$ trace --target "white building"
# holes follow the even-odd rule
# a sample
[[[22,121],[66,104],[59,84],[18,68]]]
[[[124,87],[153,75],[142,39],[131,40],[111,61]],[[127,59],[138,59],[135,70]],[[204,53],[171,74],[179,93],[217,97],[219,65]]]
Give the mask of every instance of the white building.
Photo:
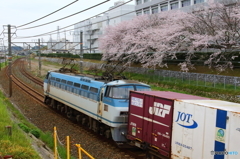
[[[74,48],[73,42],[72,44],[69,40],[68,40],[64,38],[60,39],[60,41],[50,39],[47,44],[48,51],[49,50],[53,50],[55,52],[68,52],[69,50],[73,50]]]
[[[124,3],[124,1],[119,1],[114,3],[114,6],[110,8],[111,10],[105,14],[77,24],[74,27],[74,42],[80,42],[80,34],[81,30],[83,33],[83,49],[85,53],[99,53],[98,46],[99,46],[98,42],[98,38],[102,35],[104,30],[108,25],[112,25],[125,21],[130,20],[135,17],[135,5],[127,4],[125,4],[121,6],[118,6]],[[79,45],[75,47],[77,50],[81,49]],[[130,14],[125,14],[128,13]]]
[[[192,11],[190,10],[198,5],[201,5],[207,2],[220,2],[231,3],[231,0],[135,0],[136,7],[135,8],[137,17],[138,15],[147,14],[153,14],[176,9],[180,9],[186,11]]]

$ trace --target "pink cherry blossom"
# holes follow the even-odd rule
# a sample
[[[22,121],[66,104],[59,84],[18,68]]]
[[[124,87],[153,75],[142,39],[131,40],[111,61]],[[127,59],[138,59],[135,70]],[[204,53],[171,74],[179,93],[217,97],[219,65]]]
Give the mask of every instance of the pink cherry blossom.
[[[127,64],[134,62],[141,62],[143,67],[149,67],[156,68],[156,66],[163,67],[167,67],[166,60],[176,59],[178,53],[186,53],[185,61],[179,64],[181,70],[186,72],[195,67],[191,60],[195,57],[196,52],[211,52],[205,62],[210,68],[215,68],[220,71],[223,71],[227,68],[233,68],[232,61],[237,55],[232,55],[231,52],[236,51],[240,49],[240,4],[238,3],[231,7],[218,3],[210,3],[206,6],[199,7],[191,12],[184,12],[179,10],[175,10],[152,15],[146,15],[138,16],[130,21],[120,23],[114,26],[109,26],[103,35],[100,39],[100,49],[103,53],[103,60],[116,61],[123,61]]]

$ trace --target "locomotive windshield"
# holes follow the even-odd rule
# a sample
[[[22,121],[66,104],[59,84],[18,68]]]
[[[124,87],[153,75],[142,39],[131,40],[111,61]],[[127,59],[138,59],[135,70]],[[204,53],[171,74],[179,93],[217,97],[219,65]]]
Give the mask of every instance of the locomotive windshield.
[[[126,86],[116,86],[108,87],[107,89],[106,96],[112,98],[123,99],[127,99],[129,98],[129,94],[130,90],[144,91],[142,90],[147,91],[151,89],[149,87],[141,86],[136,86],[128,85]]]

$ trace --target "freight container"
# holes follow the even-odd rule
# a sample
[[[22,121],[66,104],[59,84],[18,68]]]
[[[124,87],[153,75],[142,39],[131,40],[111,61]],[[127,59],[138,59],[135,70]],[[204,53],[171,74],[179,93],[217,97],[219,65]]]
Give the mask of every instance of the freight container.
[[[240,155],[236,155],[240,152],[240,104],[217,100],[212,100],[208,98],[172,92],[160,91],[130,91],[129,110],[129,116],[128,133],[127,137],[134,145],[146,150],[148,157],[153,158],[193,159],[230,158],[240,158]],[[225,155],[228,153],[231,153],[235,155]],[[221,153],[225,153],[222,156]]]
[[[240,104],[225,101],[217,100],[183,100],[181,101],[175,101],[174,106],[174,110],[172,138],[172,155],[176,156],[176,158],[201,159],[240,159]]]

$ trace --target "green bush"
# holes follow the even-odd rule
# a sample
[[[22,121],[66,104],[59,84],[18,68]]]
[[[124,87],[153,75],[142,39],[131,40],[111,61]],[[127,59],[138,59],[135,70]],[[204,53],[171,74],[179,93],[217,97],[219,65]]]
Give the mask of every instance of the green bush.
[[[69,58],[74,58],[78,59],[80,58],[79,54],[74,54],[76,55],[69,53],[50,53],[48,54],[41,54],[41,56],[49,57],[53,57],[64,58],[62,57]],[[102,54],[100,53],[94,53],[88,54],[90,53],[84,53],[83,56],[84,59],[88,59],[101,60],[102,58]]]
[[[18,125],[24,132],[29,133],[30,132],[30,128],[29,128],[25,125],[21,123],[18,124]]]
[[[40,131],[38,130],[32,130],[29,132],[37,138],[41,137],[40,136]]]

